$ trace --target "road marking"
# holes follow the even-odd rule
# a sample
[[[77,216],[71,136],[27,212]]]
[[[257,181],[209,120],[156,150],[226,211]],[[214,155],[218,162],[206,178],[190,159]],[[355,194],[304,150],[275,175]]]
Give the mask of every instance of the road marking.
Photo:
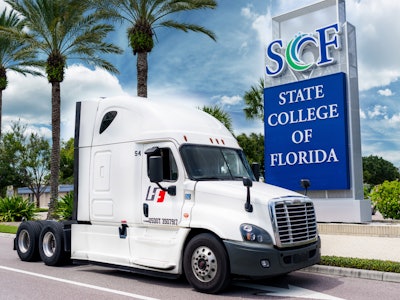
[[[266,293],[257,293],[257,295],[273,296],[280,297],[285,297],[304,298],[308,299],[329,300],[344,300],[346,299],[336,297],[306,289],[298,287],[292,285],[288,285],[288,288],[282,288],[270,286],[247,283],[237,282],[233,285],[250,288],[263,291],[266,291]]]
[[[137,299],[150,300],[158,300],[160,299],[145,296],[116,290],[111,289],[93,285],[67,280],[55,277],[45,275],[31,272],[13,268],[6,267],[4,266],[0,266],[0,269],[24,274],[37,277],[51,280],[69,284],[83,287],[101,291],[129,297]]]

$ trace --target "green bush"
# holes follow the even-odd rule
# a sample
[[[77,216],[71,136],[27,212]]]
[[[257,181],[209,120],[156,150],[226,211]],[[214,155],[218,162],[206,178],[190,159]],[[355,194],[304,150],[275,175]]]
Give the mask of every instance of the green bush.
[[[320,265],[325,265],[330,266],[350,268],[386,272],[400,273],[400,263],[398,262],[377,260],[371,259],[365,259],[344,257],[330,256],[322,256],[321,259]]]
[[[73,196],[73,192],[70,192],[58,200],[55,212],[56,218],[63,220],[67,220],[71,218],[72,217],[74,197]]]
[[[19,196],[14,197],[8,197],[0,199],[0,222],[16,222],[21,221],[24,217],[26,220],[30,220],[34,217],[35,211],[35,204],[26,200]]]
[[[384,218],[400,219],[400,182],[396,180],[397,181],[386,181],[383,183],[374,187],[370,194],[370,198],[372,202],[376,207],[379,212],[381,213]]]

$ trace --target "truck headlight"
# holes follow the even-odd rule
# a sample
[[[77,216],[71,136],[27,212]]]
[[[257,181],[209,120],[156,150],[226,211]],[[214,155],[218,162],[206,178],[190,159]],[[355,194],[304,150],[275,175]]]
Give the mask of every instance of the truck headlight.
[[[261,228],[257,226],[250,224],[242,224],[240,225],[240,229],[242,236],[243,240],[245,241],[257,243],[268,244],[272,244],[272,239],[268,232]]]

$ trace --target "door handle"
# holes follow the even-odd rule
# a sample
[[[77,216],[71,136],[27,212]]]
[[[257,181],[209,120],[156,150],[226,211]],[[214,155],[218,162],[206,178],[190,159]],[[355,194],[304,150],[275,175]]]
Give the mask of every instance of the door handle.
[[[143,213],[145,217],[148,217],[149,213],[149,207],[147,203],[144,203],[143,206]]]

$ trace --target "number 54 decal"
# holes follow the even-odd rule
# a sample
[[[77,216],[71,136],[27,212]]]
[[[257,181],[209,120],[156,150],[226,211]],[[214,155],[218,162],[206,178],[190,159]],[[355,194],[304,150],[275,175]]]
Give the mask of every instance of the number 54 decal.
[[[164,201],[166,192],[157,187],[153,187],[149,186],[147,192],[146,197],[146,201],[154,201],[156,198],[156,202],[161,203]]]

